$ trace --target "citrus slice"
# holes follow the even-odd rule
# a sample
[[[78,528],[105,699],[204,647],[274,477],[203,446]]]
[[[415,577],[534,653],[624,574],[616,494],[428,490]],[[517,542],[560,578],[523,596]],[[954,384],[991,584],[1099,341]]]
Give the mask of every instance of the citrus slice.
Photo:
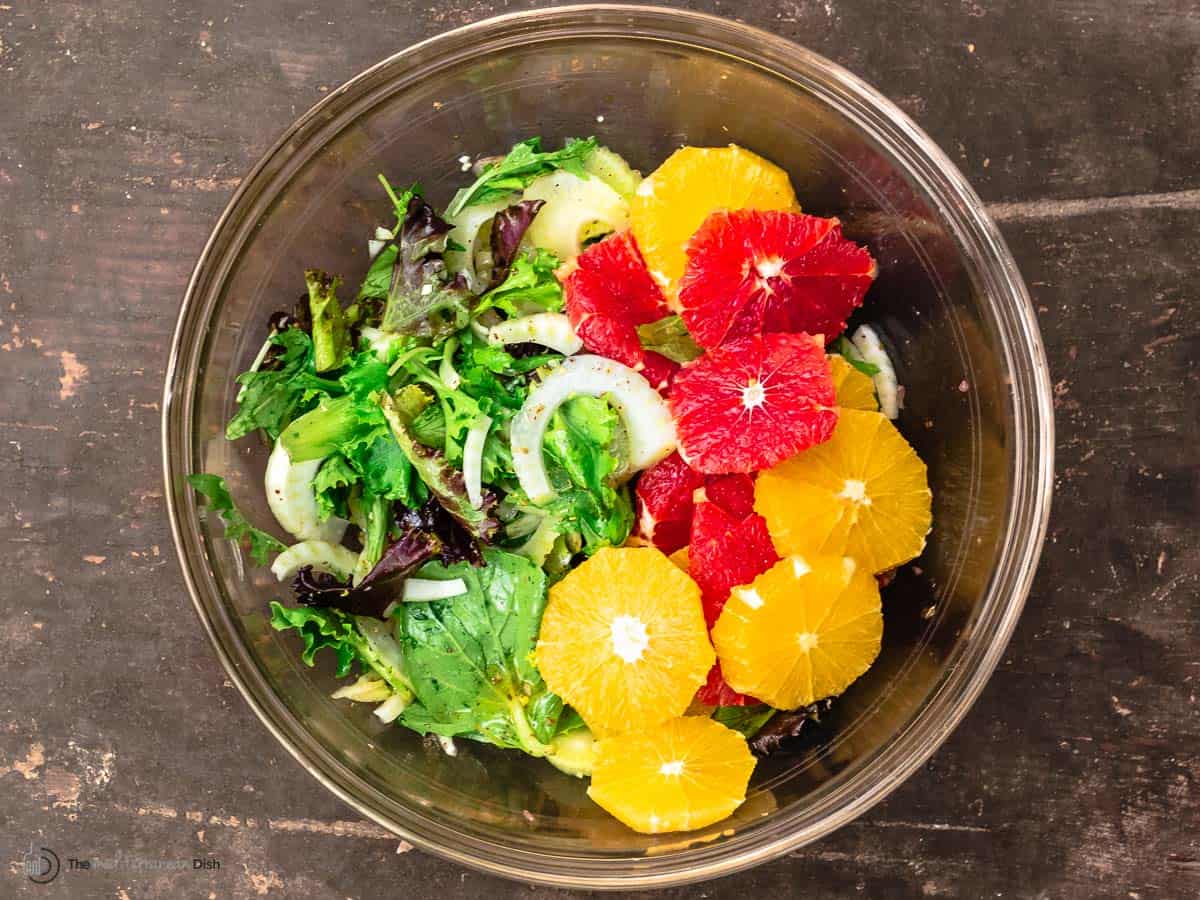
[[[792,555],[781,560],[750,584],[735,588],[712,632],[724,676],[735,690],[753,695],[780,709],[793,709],[842,692],[868,669],[880,651],[883,622],[878,586],[871,574],[846,557]]]
[[[674,153],[654,172],[641,182],[631,202],[632,229],[650,270],[663,288],[673,294],[686,265],[685,245],[711,212],[722,209],[800,210],[786,171],[742,147],[731,145],[723,148],[684,147]]]
[[[870,411],[878,411],[879,407],[876,399],[873,380],[848,362],[840,354],[830,354],[829,359],[836,399],[838,407]]]
[[[625,231],[608,237],[583,251],[563,279],[567,315],[576,333],[589,351],[613,359],[642,373],[655,388],[662,388],[678,368],[677,364],[656,353],[644,350],[637,334],[637,326],[657,321],[670,313],[660,288],[650,276],[631,233]]]
[[[710,474],[747,473],[773,466],[801,450],[828,439],[836,424],[837,413],[830,371],[820,339],[804,334],[771,334],[744,338],[711,351],[683,368],[673,382],[669,405],[676,421],[680,455],[693,469]]]
[[[743,519],[754,513],[754,481],[752,475],[740,474],[710,475],[705,478],[703,499],[715,504],[737,519]],[[699,499],[698,495],[694,495],[694,499]]]
[[[536,663],[548,687],[576,709],[597,735],[648,728],[685,710],[716,659],[708,638],[698,586],[660,551],[646,546],[601,549],[551,588],[536,649]]]
[[[743,736],[708,717],[683,716],[667,720],[650,731],[631,732],[599,740],[588,796],[624,824],[641,833],[657,833],[698,829],[726,818],[744,801],[755,761]]]
[[[756,513],[744,518],[736,518],[714,503],[707,502],[698,504],[692,521],[691,538],[688,551],[689,573],[701,589],[705,617],[710,625],[716,621],[732,588],[749,582],[772,566],[778,559],[765,520]]]
[[[638,535],[669,555],[686,545],[689,541],[691,525],[696,502],[713,502],[739,520],[754,513],[754,481],[749,475],[741,474],[703,476],[687,465],[677,453],[673,454],[646,471],[639,477],[635,491],[638,511]]]
[[[724,678],[719,661],[710,670],[707,681],[699,690],[696,695],[696,701],[707,706],[740,706],[755,705],[760,702],[755,698],[735,691]]]
[[[694,339],[704,347],[713,347],[747,335],[769,332],[804,332],[823,335],[827,342],[845,330],[846,318],[860,305],[876,274],[876,264],[868,252],[843,236],[839,221],[790,212],[740,209],[712,213],[687,243],[687,266],[680,282],[678,295],[682,317]]]
[[[674,453],[640,475],[635,491],[638,508],[638,533],[665,553],[671,554],[688,543],[694,506],[693,493],[704,484],[703,477],[684,463],[678,453]]]
[[[931,522],[931,498],[925,465],[891,422],[881,413],[844,409],[831,439],[761,474],[756,481],[756,510],[764,517],[777,550],[784,555],[833,554],[851,556],[870,573],[878,573],[911,560],[922,552]]]

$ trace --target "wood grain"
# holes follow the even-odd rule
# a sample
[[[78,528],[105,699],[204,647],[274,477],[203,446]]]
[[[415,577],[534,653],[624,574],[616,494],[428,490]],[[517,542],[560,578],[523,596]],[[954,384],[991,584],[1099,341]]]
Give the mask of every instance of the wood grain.
[[[0,19],[0,534],[8,554],[0,624],[0,844],[14,860],[32,842],[79,855],[218,856],[220,872],[63,875],[72,896],[140,897],[551,896],[560,893],[498,882],[413,851],[350,813],[277,748],[228,683],[189,610],[165,523],[158,460],[158,404],[167,345],[190,266],[239,177],[289,122],[344,78],[415,39],[527,3],[263,3],[2,0]],[[1059,460],[1055,509],[1042,569],[1007,657],[976,707],[930,763],[880,807],[821,843],[751,873],[661,897],[1183,897],[1200,895],[1200,667],[1197,418],[1198,327],[1195,288],[1200,248],[1200,15],[1188,0],[868,3],[752,0],[685,4],[743,19],[796,39],[852,68],[902,104],[954,158],[995,211],[1036,299],[1055,383]],[[13,866],[0,871],[3,896],[42,896]]]

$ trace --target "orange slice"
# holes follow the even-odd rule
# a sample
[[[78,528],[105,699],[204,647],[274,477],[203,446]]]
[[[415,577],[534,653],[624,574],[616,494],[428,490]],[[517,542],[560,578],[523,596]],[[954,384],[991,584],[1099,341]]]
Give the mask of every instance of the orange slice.
[[[755,509],[764,518],[779,555],[845,555],[853,558],[868,571],[875,574],[909,561],[922,553],[931,523],[931,500],[926,467],[892,423],[881,413],[842,408],[832,437],[761,474],[755,485]]]
[[[702,610],[699,587],[656,547],[626,547],[601,549],[551,588],[536,649],[536,663],[548,687],[580,713],[592,730],[601,736],[623,731],[645,729],[685,711],[715,660]]]
[[[647,833],[694,830],[724,819],[745,800],[746,790],[755,761],[742,735],[707,717],[687,716],[668,720],[648,732],[633,732],[600,740],[588,795],[600,806],[635,831]]]
[[[839,354],[830,354],[829,359],[837,403],[840,407],[875,412],[879,409],[875,393],[873,380],[848,362]]]
[[[799,205],[785,170],[753,153],[735,145],[720,148],[685,147],[675,152],[654,172],[641,182],[631,202],[631,227],[650,272],[669,295],[673,295],[686,264],[685,245],[709,214],[720,209],[744,209],[799,211]]]
[[[846,557],[816,556],[807,558],[795,555],[785,558],[748,585],[735,588],[711,633],[725,679],[735,690],[752,695],[777,708],[792,709],[841,693],[870,667],[880,651],[883,623],[879,589],[873,576]]]

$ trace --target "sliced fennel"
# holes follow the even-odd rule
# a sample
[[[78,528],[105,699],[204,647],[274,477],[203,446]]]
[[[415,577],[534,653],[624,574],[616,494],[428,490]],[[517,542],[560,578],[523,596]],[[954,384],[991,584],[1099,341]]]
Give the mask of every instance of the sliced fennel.
[[[546,757],[549,762],[564,773],[577,777],[589,777],[594,767],[597,749],[597,743],[592,733],[586,727],[555,736],[550,743],[550,750]]]
[[[312,483],[324,459],[293,463],[282,441],[278,440],[267,464],[264,481],[268,504],[280,526],[301,541],[317,540],[335,544],[340,541],[348,524],[346,520],[334,516],[322,523],[319,518],[319,510]]]
[[[330,573],[345,581],[354,570],[359,555],[343,546],[320,540],[306,540],[292,545],[277,556],[271,566],[272,572],[280,582],[291,579],[302,567],[311,566],[316,570]]]
[[[626,199],[632,198],[643,179],[641,173],[629,166],[625,159],[606,146],[599,146],[585,158],[583,165],[585,170],[603,181]]]
[[[376,708],[372,713],[383,722],[389,724],[399,717],[404,710],[410,704],[410,699],[401,694],[393,694]]]
[[[899,385],[895,369],[877,332],[870,325],[862,325],[855,331],[850,340],[865,362],[875,366],[879,371],[872,377],[881,410],[889,419],[897,419],[901,406]]]
[[[641,374],[615,361],[589,354],[570,357],[531,390],[522,408],[513,421],[510,432],[513,466],[522,488],[532,503],[543,504],[556,496],[545,467],[542,450],[544,435],[551,416],[562,403],[574,396],[608,397],[624,423],[627,436],[630,471],[638,471],[647,468],[669,455],[676,448],[676,434],[673,420],[666,402]]]
[[[363,326],[360,330],[361,342],[371,349],[382,362],[389,362],[393,346],[403,339],[403,336],[395,333],[385,332],[372,326]]]
[[[492,425],[492,418],[481,414],[470,427],[464,442],[462,470],[469,502],[477,509],[483,506],[482,484],[482,460],[486,439]]]
[[[487,340],[493,344],[507,344],[531,342],[550,348],[568,356],[578,353],[583,347],[583,342],[574,331],[566,314],[545,312],[504,321],[490,328],[487,333]]]
[[[526,234],[526,240],[534,246],[553,251],[561,261],[570,260],[580,252],[585,241],[604,234],[625,229],[629,224],[629,204],[620,194],[598,177],[583,178],[565,171],[558,171],[538,177],[526,188],[523,197],[527,200],[541,199],[545,202]]]
[[[331,694],[332,699],[347,699],[354,702],[373,703],[379,703],[388,699],[393,696],[393,692],[383,680],[373,675],[364,674],[351,684],[343,686]]]
[[[467,586],[463,578],[435,579],[407,578],[404,583],[402,598],[404,602],[426,602],[446,599],[467,593]]]
[[[462,251],[454,250],[446,252],[444,256],[448,270],[453,273],[462,272],[467,278],[471,289],[477,291],[486,286],[479,283],[475,267],[475,250],[481,246],[487,247],[490,236],[490,225],[495,214],[509,205],[509,197],[495,202],[468,207],[456,215],[448,219],[448,223],[453,226],[449,236],[450,241],[464,248]]]

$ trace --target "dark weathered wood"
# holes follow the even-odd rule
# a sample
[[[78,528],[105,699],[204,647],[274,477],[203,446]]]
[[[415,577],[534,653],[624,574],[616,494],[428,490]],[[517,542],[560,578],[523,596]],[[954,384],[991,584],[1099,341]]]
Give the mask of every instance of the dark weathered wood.
[[[187,605],[165,522],[158,466],[158,404],[166,347],[188,270],[238,178],[286,125],[330,88],[388,52],[447,27],[524,5],[450,1],[441,5],[263,2],[2,1],[0,13],[0,529],[7,551],[0,621],[0,846],[15,860],[30,842],[76,856],[220,857],[221,872],[70,875],[49,889],[30,884],[15,868],[0,870],[0,896],[118,896],[553,896],[480,876],[413,851],[353,815],[280,751],[229,685]],[[821,843],[744,876],[665,896],[1185,897],[1200,894],[1200,771],[1198,547],[1196,259],[1200,258],[1200,14],[1191,2],[791,2],[689,3],[753,22],[803,42],[856,70],[900,102],[948,150],[995,209],[1039,304],[1058,401],[1058,495],[1042,569],[1009,653],[979,703],[928,766],[874,811]]]

